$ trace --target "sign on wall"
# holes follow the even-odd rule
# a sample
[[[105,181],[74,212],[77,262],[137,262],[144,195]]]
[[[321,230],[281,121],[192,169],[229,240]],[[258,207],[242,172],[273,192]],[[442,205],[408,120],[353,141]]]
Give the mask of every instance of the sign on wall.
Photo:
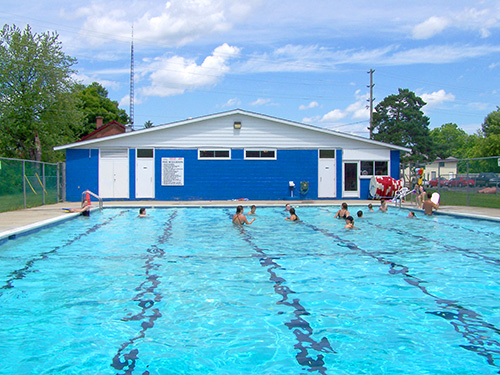
[[[184,158],[161,158],[162,169],[162,186],[184,186]]]

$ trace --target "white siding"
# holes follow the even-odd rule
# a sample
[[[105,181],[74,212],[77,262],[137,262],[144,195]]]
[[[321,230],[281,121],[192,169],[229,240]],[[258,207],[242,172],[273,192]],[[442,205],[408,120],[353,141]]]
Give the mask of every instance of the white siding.
[[[237,113],[215,118],[202,118],[198,121],[189,122],[181,125],[163,126],[157,129],[153,128],[143,131],[129,133],[124,136],[111,137],[93,145],[76,146],[75,148],[118,148],[122,147],[137,148],[205,148],[209,147],[232,148],[275,148],[279,149],[304,148],[330,148],[351,149],[357,153],[364,149],[369,156],[376,150],[383,150],[388,153],[387,147],[370,144],[364,140],[352,139],[338,135],[324,132],[310,127],[293,126],[282,122]],[[242,126],[240,130],[233,129],[233,124],[236,120],[241,122]],[[381,160],[388,160],[388,156],[384,156]]]

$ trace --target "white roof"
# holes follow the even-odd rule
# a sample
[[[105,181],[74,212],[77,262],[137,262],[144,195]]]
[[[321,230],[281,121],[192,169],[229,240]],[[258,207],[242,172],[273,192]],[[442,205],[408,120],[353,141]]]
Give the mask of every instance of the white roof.
[[[263,147],[283,149],[298,148],[319,148],[324,147],[333,148],[366,149],[389,149],[410,152],[411,149],[372,140],[366,138],[319,127],[273,117],[238,109],[189,119],[131,132],[54,147],[54,150],[101,148],[200,148],[204,147],[225,148],[238,148]],[[242,122],[242,127],[238,130],[234,129],[233,124],[237,121]]]

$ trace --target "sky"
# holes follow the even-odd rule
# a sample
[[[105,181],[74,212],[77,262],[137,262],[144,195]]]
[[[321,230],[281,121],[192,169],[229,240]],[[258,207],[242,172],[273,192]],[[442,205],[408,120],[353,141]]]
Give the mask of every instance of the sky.
[[[373,70],[373,107],[388,96],[397,94],[399,88],[412,90],[426,102],[423,111],[430,119],[430,130],[452,122],[471,135],[479,130],[486,116],[500,105],[500,2],[496,0],[422,0],[418,1],[370,0],[247,0],[243,2],[227,0],[134,0],[80,1],[1,0],[0,23],[24,28],[29,24],[33,32],[57,32],[64,52],[78,61],[74,79],[86,85],[97,81],[108,90],[110,99],[118,101],[121,108],[130,112],[131,45],[133,39],[134,59],[134,129],[142,129],[146,120],[158,125],[231,110],[238,108],[270,116],[368,137],[370,88],[369,70]]]

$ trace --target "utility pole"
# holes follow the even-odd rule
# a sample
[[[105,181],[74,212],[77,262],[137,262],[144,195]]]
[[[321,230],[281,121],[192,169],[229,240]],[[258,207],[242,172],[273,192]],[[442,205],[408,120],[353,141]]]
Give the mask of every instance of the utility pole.
[[[131,52],[131,56],[130,77],[130,91],[129,95],[130,105],[129,109],[130,125],[131,130],[134,130],[134,56],[133,35],[133,24],[132,27],[132,31]]]
[[[368,99],[369,103],[370,119],[369,134],[369,138],[372,139],[373,115],[373,103],[375,99],[374,97],[373,99],[373,86],[374,88],[373,79],[373,73],[376,71],[372,69],[367,73],[370,74],[370,85],[366,87],[370,88],[370,98]]]

